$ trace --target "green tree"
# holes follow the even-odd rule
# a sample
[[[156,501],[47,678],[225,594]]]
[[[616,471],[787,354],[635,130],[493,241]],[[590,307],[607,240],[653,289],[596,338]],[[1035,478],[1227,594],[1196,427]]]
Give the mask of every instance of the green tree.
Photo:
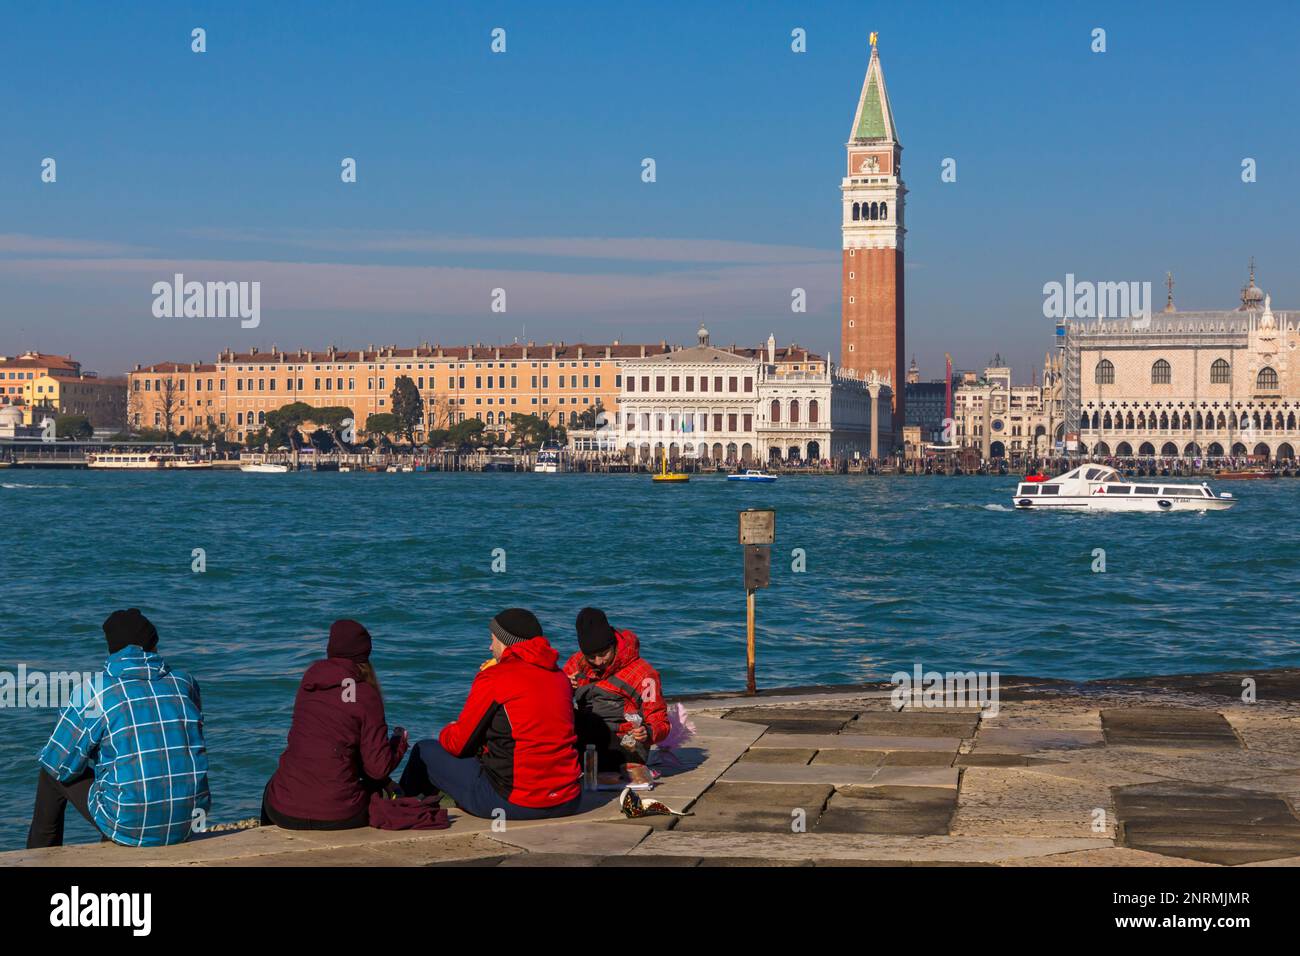
[[[86,439],[93,436],[93,427],[86,415],[68,414],[55,417],[55,427],[56,437],[61,438]]]
[[[595,404],[591,406],[578,415],[578,428],[589,430],[595,430],[601,421],[601,416],[605,411],[602,401],[598,398]]]
[[[477,418],[468,418],[465,420],[457,423],[449,429],[448,442],[455,445],[460,450],[471,449],[481,444],[485,426],[483,421]]]
[[[414,443],[414,434],[423,419],[423,412],[421,395],[413,380],[408,376],[403,375],[396,379],[390,397],[392,415],[396,417],[401,424],[398,433],[404,436],[408,443]]]
[[[402,432],[403,424],[396,414],[389,413],[372,413],[367,419],[365,430],[368,434],[388,437]]]

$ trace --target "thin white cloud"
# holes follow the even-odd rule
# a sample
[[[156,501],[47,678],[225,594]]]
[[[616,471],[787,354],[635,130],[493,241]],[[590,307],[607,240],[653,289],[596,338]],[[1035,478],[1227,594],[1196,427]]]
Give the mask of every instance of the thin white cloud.
[[[17,233],[0,233],[0,254],[13,254],[34,256],[91,255],[113,255],[118,256],[146,251],[141,247],[110,241],[86,240],[55,237],[41,237]]]
[[[544,315],[714,314],[735,316],[789,314],[793,289],[807,290],[809,312],[818,313],[838,306],[840,267],[837,257],[827,256],[824,261],[808,263],[752,263],[646,274],[353,264],[257,260],[129,258],[40,258],[0,259],[0,275],[59,288],[61,293],[108,295],[119,305],[138,295],[142,314],[150,310],[152,284],[182,273],[187,281],[261,281],[263,311],[353,311],[361,315],[406,314],[501,317],[489,311],[494,289],[505,289],[508,314],[521,316]]]
[[[324,251],[377,253],[504,254],[558,258],[674,263],[765,263],[820,262],[837,257],[834,249],[706,239],[665,239],[642,237],[501,237],[483,238],[444,236],[415,233],[365,233],[311,234],[288,232],[251,232],[220,230],[206,230],[193,233],[197,237],[225,241],[268,243]]]

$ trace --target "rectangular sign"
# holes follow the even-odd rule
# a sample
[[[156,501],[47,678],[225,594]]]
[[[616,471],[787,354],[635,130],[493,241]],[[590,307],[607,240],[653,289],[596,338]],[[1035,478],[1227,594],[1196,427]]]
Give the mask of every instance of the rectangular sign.
[[[775,511],[768,509],[762,510],[754,509],[739,511],[739,540],[742,545],[769,545],[774,542],[775,528]]]
[[[744,583],[747,591],[768,587],[770,580],[770,546],[764,545],[746,545],[744,549]]]

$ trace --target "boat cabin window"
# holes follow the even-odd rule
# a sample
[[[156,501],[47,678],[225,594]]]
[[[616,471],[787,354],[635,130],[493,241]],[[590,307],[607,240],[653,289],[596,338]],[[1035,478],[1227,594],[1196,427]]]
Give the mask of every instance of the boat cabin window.
[[[1106,493],[1111,494],[1127,494],[1131,493],[1131,486],[1125,485],[1106,485]]]
[[[1044,484],[1040,486],[1040,495],[1059,495],[1059,485],[1049,484]]]
[[[1037,495],[1039,491],[1039,486],[1036,484],[1021,484],[1019,492],[1020,495]]]
[[[1090,481],[1098,479],[1103,473],[1101,469],[1095,468],[1086,470],[1085,479]]]
[[[1159,490],[1157,487],[1149,486],[1137,486],[1135,490],[1137,494],[1146,495],[1155,495],[1159,494]]]
[[[1186,492],[1186,489],[1176,488],[1177,487],[1171,488],[1167,487],[1163,489],[1163,496],[1185,496]]]

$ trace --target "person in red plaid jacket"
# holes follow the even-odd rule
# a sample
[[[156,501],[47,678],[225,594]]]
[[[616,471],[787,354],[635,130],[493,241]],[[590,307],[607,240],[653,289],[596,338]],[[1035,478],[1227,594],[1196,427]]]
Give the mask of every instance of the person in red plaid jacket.
[[[587,607],[577,615],[576,628],[580,649],[565,665],[564,671],[574,689],[575,728],[580,756],[590,743],[596,746],[599,770],[618,770],[628,763],[645,763],[651,746],[667,737],[670,726],[659,673],[640,656],[639,639],[631,630],[615,631],[601,609]],[[635,714],[641,719],[628,719]]]

